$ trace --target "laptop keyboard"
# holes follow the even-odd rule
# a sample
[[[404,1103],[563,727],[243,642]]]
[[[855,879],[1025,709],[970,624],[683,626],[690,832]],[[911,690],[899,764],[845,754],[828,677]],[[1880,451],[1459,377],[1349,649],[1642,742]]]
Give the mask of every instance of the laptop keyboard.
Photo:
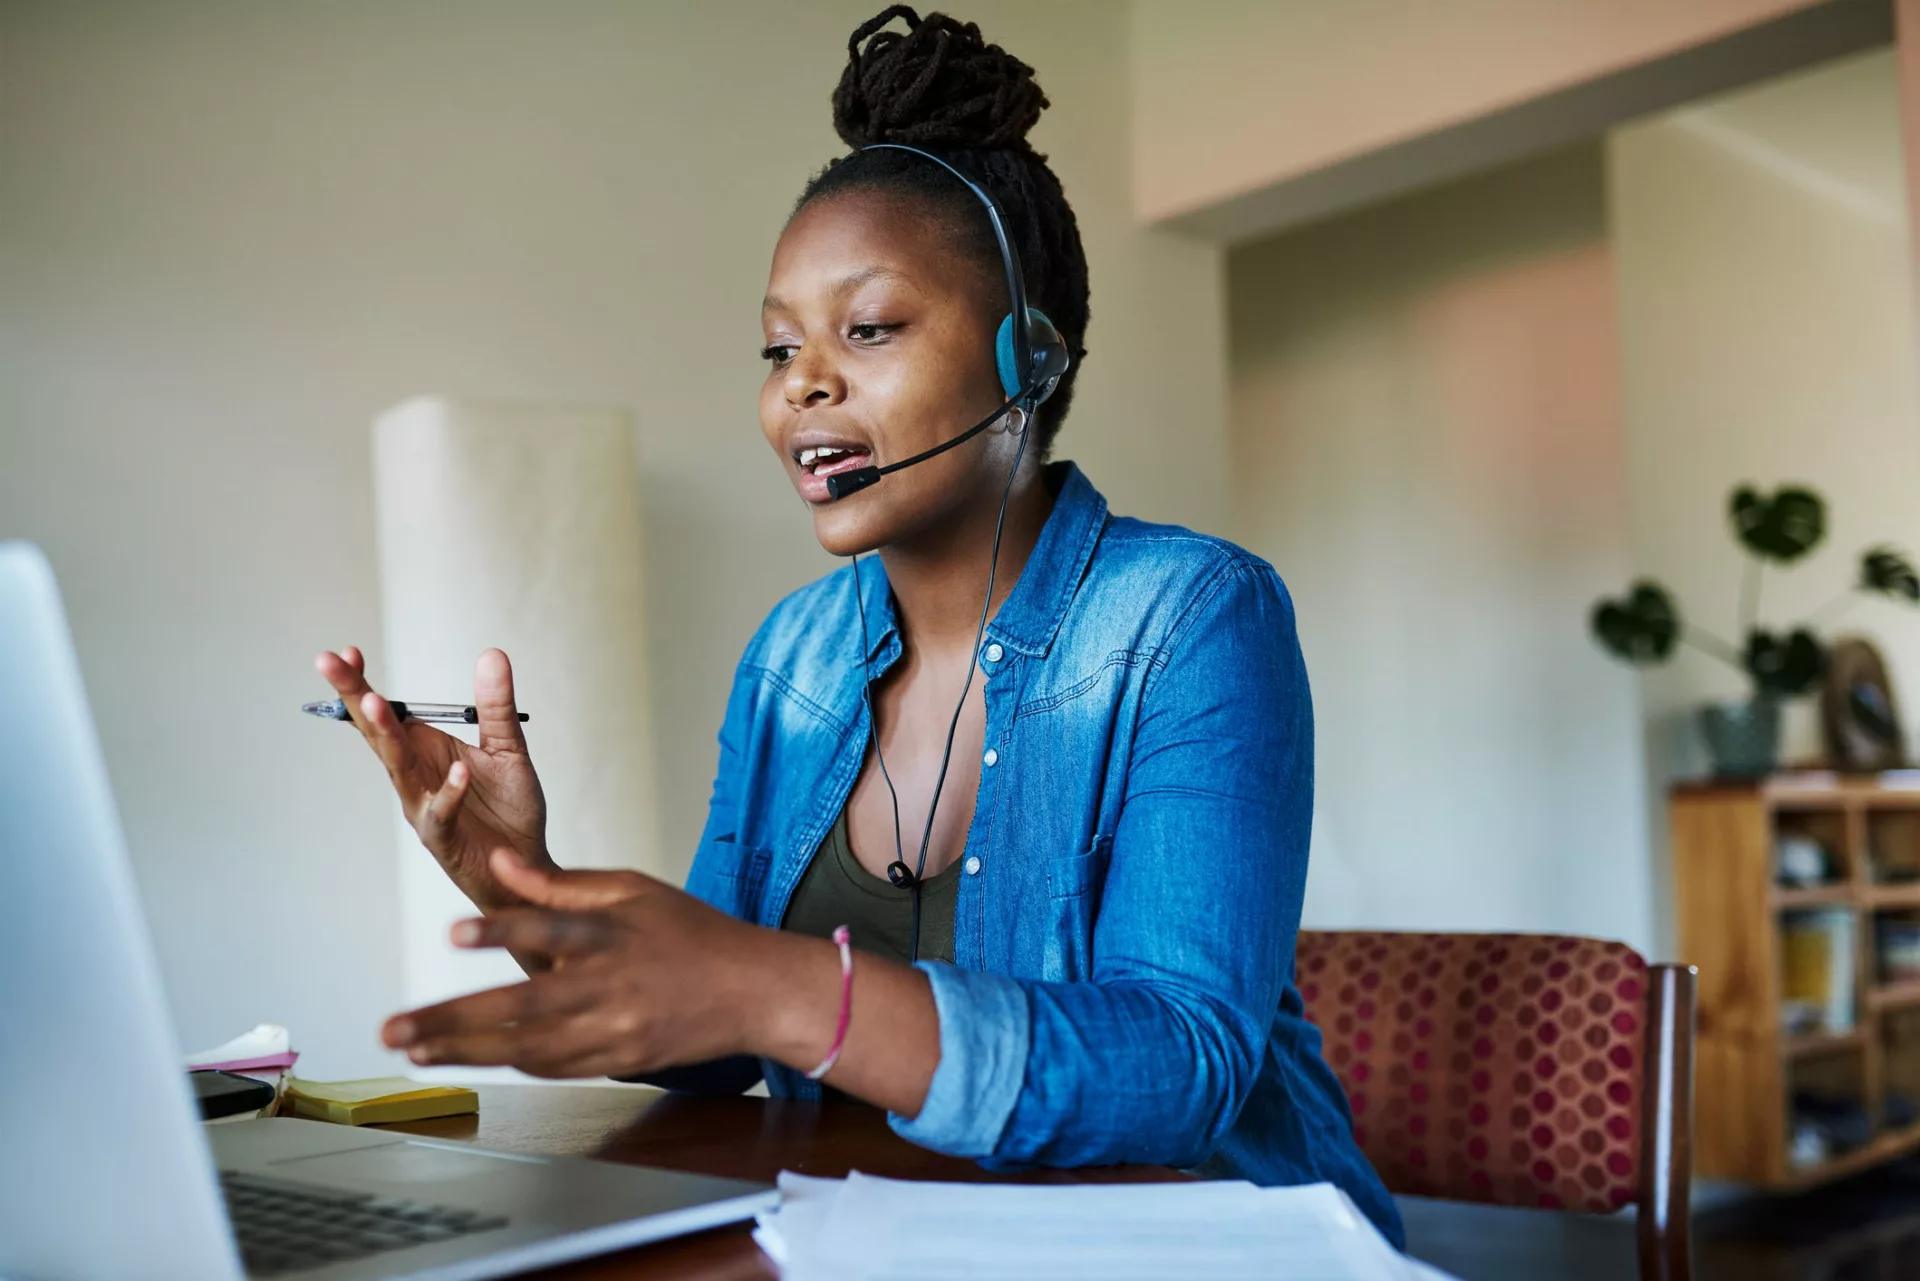
[[[303,1184],[232,1171],[220,1172],[230,1219],[249,1275],[261,1278],[304,1270],[505,1226],[509,1220],[472,1211]]]

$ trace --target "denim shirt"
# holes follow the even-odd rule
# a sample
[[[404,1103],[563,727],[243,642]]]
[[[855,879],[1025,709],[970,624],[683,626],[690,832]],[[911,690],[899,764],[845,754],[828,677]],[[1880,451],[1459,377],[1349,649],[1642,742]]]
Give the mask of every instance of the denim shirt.
[[[1396,1208],[1353,1140],[1347,1104],[1291,979],[1311,828],[1313,751],[1310,698],[1290,600],[1273,567],[1239,547],[1183,529],[1110,516],[1104,499],[1072,464],[1056,464],[1045,478],[1058,497],[1034,551],[982,641],[987,743],[954,918],[954,964],[922,963],[937,1008],[941,1058],[917,1117],[891,1116],[891,1127],[915,1144],[997,1168],[1151,1162],[1272,1185],[1332,1181],[1398,1245],[1403,1240]],[[721,731],[718,776],[687,889],[738,918],[777,928],[808,862],[847,801],[871,739],[862,679],[879,679],[903,654],[888,585],[878,563],[860,566],[870,644],[863,667],[852,571],[844,568],[792,594],[773,609],[740,661]],[[775,1097],[817,1098],[820,1087],[782,1063],[758,1064]]]

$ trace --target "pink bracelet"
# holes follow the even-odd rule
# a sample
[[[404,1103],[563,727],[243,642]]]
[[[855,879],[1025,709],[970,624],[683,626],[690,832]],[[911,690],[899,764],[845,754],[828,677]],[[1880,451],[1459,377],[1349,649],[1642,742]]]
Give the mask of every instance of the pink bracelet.
[[[842,973],[842,998],[837,1027],[831,1047],[823,1061],[806,1075],[809,1080],[820,1080],[832,1069],[842,1051],[850,1019],[852,975],[852,958],[850,946],[850,934],[847,926],[841,925],[834,930],[831,939],[839,948]]]

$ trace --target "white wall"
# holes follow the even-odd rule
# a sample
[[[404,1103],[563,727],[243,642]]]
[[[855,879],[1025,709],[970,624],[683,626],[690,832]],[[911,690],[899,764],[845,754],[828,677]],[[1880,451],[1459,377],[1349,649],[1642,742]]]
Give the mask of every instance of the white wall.
[[[1584,633],[1588,602],[1621,581],[1628,565],[1624,459],[1617,393],[1615,320],[1598,147],[1587,145],[1240,249],[1229,257],[1235,530],[1246,544],[1275,562],[1294,593],[1317,704],[1319,791],[1306,920],[1321,927],[1557,930],[1651,943],[1636,708],[1631,677],[1595,652]]]
[[[850,30],[874,4],[346,3],[289,7],[200,0],[151,7],[48,0],[0,7],[0,535],[40,540],[59,571],[182,1038],[197,1046],[269,1018],[292,1026],[316,1076],[374,1070],[374,1026],[400,997],[396,871],[385,779],[351,733],[300,718],[317,648],[378,641],[367,424],[382,409],[423,390],[629,405],[640,421],[650,638],[656,743],[664,841],[689,857],[703,814],[731,663],[776,596],[829,566],[756,429],[757,305],[774,236],[807,174],[837,152],[827,108]],[[1093,265],[1092,353],[1060,452],[1080,459],[1121,510],[1218,529],[1226,505],[1223,313],[1216,251],[1136,230],[1130,216],[1126,26],[1089,3],[968,5],[987,33],[1036,66],[1055,106],[1036,134],[1076,203]]]
[[[1808,481],[1829,499],[1829,534],[1825,547],[1798,567],[1766,577],[1762,621],[1787,624],[1847,586],[1865,546],[1888,540],[1920,553],[1920,402],[1915,385],[1915,336],[1894,55],[1887,50],[1831,64],[1618,131],[1608,142],[1609,211],[1618,277],[1634,565],[1668,584],[1694,620],[1724,637],[1735,631],[1743,560],[1725,524],[1726,496],[1742,480],[1770,490],[1784,481]],[[1689,654],[1643,680],[1653,800],[1661,804],[1666,780],[1706,766],[1689,718],[1699,702],[1744,693],[1744,679],[1708,658]],[[1883,646],[1904,703],[1910,744],[1920,747],[1920,611],[1869,599],[1847,621]],[[1818,755],[1818,735],[1811,701],[1794,708],[1786,746],[1790,758]]]

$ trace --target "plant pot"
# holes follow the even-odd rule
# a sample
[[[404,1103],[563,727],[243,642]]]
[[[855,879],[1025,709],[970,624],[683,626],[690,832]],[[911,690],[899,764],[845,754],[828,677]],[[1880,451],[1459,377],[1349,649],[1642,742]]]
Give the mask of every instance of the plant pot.
[[[1775,698],[1756,696],[1750,699],[1709,704],[1699,708],[1699,723],[1716,775],[1728,777],[1759,777],[1770,773],[1777,767],[1780,735],[1780,704]]]

